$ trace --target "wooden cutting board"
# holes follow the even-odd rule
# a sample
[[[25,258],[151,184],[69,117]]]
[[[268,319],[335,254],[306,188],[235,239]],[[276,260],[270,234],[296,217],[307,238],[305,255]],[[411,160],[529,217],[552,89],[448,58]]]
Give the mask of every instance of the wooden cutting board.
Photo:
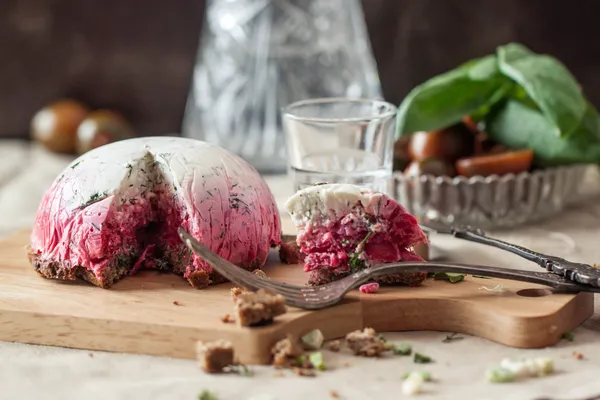
[[[29,232],[21,232],[0,240],[0,340],[77,348],[188,358],[195,357],[195,341],[200,340],[208,341],[223,338],[233,342],[240,361],[247,364],[269,363],[271,346],[287,333],[300,334],[319,328],[327,339],[342,337],[348,332],[368,326],[380,331],[430,330],[471,334],[514,347],[537,348],[555,344],[564,332],[572,330],[593,314],[593,295],[589,293],[571,295],[551,293],[542,286],[495,279],[468,278],[459,284],[428,280],[419,288],[384,287],[376,294],[351,293],[344,302],[334,307],[318,311],[291,309],[272,325],[258,328],[241,328],[221,322],[221,317],[232,310],[229,283],[195,291],[179,276],[146,271],[117,283],[112,289],[104,290],[85,283],[64,283],[40,278],[27,261],[25,248],[29,239]],[[300,266],[282,265],[274,252],[265,270],[271,278],[301,284],[307,279]],[[501,284],[506,290],[500,293],[484,290]]]

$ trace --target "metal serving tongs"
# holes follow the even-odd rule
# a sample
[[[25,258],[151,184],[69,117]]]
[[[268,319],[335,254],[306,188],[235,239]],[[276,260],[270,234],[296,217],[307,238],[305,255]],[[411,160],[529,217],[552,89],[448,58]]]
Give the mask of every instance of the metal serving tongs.
[[[457,238],[463,239],[469,241],[483,244],[505,250],[533,262],[544,268],[549,272],[560,276],[574,282],[600,288],[600,269],[587,264],[572,262],[559,257],[547,255],[533,251],[524,247],[513,244],[489,237],[480,229],[467,226],[455,226],[449,227],[435,221],[429,220],[425,220],[419,224],[426,230],[444,234],[450,234]]]

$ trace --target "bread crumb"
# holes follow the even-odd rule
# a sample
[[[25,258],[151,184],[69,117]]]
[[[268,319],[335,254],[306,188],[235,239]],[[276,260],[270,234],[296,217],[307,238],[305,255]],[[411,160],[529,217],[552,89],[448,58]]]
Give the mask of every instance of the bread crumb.
[[[199,341],[196,346],[196,353],[200,368],[209,373],[216,373],[223,372],[223,369],[234,364],[234,352],[232,343],[225,340],[219,340],[217,341],[204,343]]]
[[[340,398],[340,396],[337,391],[333,390],[332,389],[329,393],[329,395],[331,398],[338,399]]]
[[[263,271],[259,269],[255,269],[252,273],[260,277],[265,279],[269,279],[266,273]]]
[[[226,314],[220,318],[223,323],[234,323],[235,321],[235,319],[230,315],[232,314]]]
[[[340,340],[335,340],[328,342],[326,345],[326,349],[327,349],[333,352],[339,352],[341,347],[341,343]]]
[[[243,289],[238,287],[234,287],[230,289],[230,294],[231,292],[232,297],[235,297],[234,298],[247,291]]]
[[[234,296],[234,301],[235,319],[238,326],[253,326],[271,322],[275,317],[285,313],[287,310],[284,297],[274,292],[263,289],[253,292],[242,292]]]
[[[273,346],[271,352],[273,356],[273,365],[280,368],[289,367],[297,364],[298,358],[304,354],[304,351],[296,339],[294,339],[290,334],[286,338],[279,341]]]
[[[580,360],[584,358],[584,355],[582,353],[575,351],[573,351],[572,356],[576,359]]]
[[[299,376],[312,377],[316,376],[316,373],[314,369],[303,368],[299,368],[297,367],[293,369],[294,373]]]
[[[370,328],[366,328],[363,330],[357,330],[346,335],[346,345],[353,351],[355,355],[367,357],[380,357],[385,352],[390,351],[391,348],[379,337],[374,329]]]
[[[173,301],[173,304],[176,306],[182,305],[177,301]]]

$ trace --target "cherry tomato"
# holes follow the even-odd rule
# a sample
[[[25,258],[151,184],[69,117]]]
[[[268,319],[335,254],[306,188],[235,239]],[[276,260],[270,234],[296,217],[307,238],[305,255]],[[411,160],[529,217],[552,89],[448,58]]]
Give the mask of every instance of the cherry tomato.
[[[431,158],[438,158],[453,162],[460,158],[467,157],[473,155],[475,147],[475,136],[463,123],[447,128],[429,132],[418,132],[411,135],[408,151],[411,159],[416,160],[423,160]]]
[[[73,153],[76,149],[76,136],[77,128],[89,113],[89,109],[81,103],[74,100],[67,99],[54,102],[43,108],[36,113],[32,119],[31,124],[31,134],[32,138],[40,143],[47,149],[54,152],[65,153]]]
[[[424,160],[416,160],[411,162],[404,172],[404,176],[412,178],[423,175],[444,176],[455,177],[455,170],[452,164],[444,160],[432,158]]]
[[[82,154],[93,149],[112,142],[133,137],[133,132],[130,126],[123,116],[116,112],[108,110],[100,110],[90,113],[88,116],[80,125],[77,131],[77,153]]]
[[[467,177],[478,176],[503,175],[512,173],[516,174],[527,171],[531,168],[534,154],[532,150],[521,150],[519,151],[513,151],[496,154],[491,154],[460,159],[456,163],[456,169],[459,174]]]

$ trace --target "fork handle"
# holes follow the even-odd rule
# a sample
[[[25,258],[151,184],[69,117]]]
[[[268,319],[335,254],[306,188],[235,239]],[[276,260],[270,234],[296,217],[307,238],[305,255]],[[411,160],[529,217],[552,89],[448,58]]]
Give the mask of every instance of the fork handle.
[[[551,256],[533,251],[524,247],[493,238],[487,237],[484,232],[479,229],[467,227],[452,228],[452,234],[458,238],[487,245],[511,252],[512,253],[537,264],[548,271],[574,281],[586,284],[590,284],[596,286],[600,286],[600,271],[592,266],[585,264],[572,262],[560,257]]]
[[[450,263],[432,262],[406,263],[398,262],[397,263],[381,264],[375,265],[368,269],[374,278],[376,276],[381,276],[410,271],[433,272],[444,272],[470,274],[532,283],[540,284],[561,290],[574,292],[585,291],[598,292],[600,289],[591,286],[581,285],[554,274],[549,274],[545,272],[536,272],[487,266]]]

